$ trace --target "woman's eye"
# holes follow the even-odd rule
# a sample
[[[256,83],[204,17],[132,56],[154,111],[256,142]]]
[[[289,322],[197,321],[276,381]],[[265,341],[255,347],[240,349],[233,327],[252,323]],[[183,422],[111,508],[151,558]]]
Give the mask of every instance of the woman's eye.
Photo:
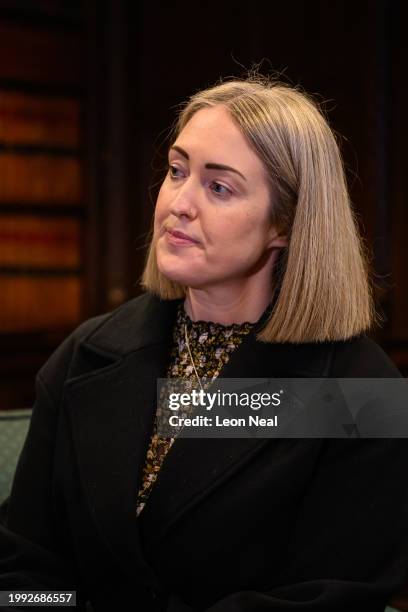
[[[213,182],[210,187],[211,189],[215,194],[220,196],[231,195],[232,191],[223,185],[217,182]]]
[[[168,169],[169,174],[172,179],[176,179],[178,178],[182,175],[182,171],[177,167],[173,165],[169,164]]]

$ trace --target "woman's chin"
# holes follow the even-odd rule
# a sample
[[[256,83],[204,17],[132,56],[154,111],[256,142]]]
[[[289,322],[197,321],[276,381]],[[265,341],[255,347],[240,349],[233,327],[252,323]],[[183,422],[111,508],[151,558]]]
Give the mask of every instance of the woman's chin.
[[[177,283],[184,286],[191,286],[191,284],[197,281],[197,277],[192,273],[191,269],[187,271],[182,269],[164,265],[158,265],[158,269],[163,276],[170,281]]]

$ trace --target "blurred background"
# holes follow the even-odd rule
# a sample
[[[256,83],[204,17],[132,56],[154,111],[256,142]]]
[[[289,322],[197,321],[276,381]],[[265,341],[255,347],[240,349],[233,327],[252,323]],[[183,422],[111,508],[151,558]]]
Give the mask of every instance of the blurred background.
[[[164,162],[165,138],[177,105],[198,89],[212,84],[221,76],[240,75],[260,61],[262,72],[278,71],[286,81],[299,84],[325,104],[330,121],[339,136],[347,168],[347,178],[361,230],[370,249],[377,282],[376,296],[386,321],[373,335],[404,373],[408,373],[408,244],[407,159],[408,58],[402,0],[382,0],[230,2],[131,0],[0,0],[0,410],[30,408],[34,397],[34,375],[62,339],[83,319],[112,309],[140,293],[139,282],[158,183]]]

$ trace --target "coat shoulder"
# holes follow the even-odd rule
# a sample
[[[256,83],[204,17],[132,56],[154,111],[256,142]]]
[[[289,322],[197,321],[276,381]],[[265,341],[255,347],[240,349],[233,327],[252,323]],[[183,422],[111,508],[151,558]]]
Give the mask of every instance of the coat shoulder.
[[[330,367],[330,377],[382,378],[388,378],[401,377],[399,370],[380,346],[373,340],[366,335],[362,335],[343,342],[337,342],[333,344],[333,348]]]
[[[89,342],[96,345],[93,348],[93,362],[98,358],[100,367],[110,362],[120,354],[115,344],[114,339],[118,343],[122,338],[126,338],[130,322],[138,319],[138,314],[143,312],[148,307],[148,303],[152,301],[152,296],[144,294],[126,302],[114,310],[90,318],[84,321],[74,329],[56,349],[38,372],[37,376],[47,388],[51,396],[56,400],[66,379],[79,368],[82,361],[82,348]],[[97,342],[93,343],[93,338],[98,338]]]

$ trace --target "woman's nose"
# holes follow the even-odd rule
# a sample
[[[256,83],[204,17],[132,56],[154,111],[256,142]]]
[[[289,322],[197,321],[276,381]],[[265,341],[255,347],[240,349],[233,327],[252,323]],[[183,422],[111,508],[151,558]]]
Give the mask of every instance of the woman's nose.
[[[196,196],[194,193],[194,189],[186,182],[183,186],[179,187],[178,191],[174,195],[170,205],[170,210],[174,215],[178,217],[185,216],[189,218],[194,218],[197,214],[197,207],[195,202]]]

